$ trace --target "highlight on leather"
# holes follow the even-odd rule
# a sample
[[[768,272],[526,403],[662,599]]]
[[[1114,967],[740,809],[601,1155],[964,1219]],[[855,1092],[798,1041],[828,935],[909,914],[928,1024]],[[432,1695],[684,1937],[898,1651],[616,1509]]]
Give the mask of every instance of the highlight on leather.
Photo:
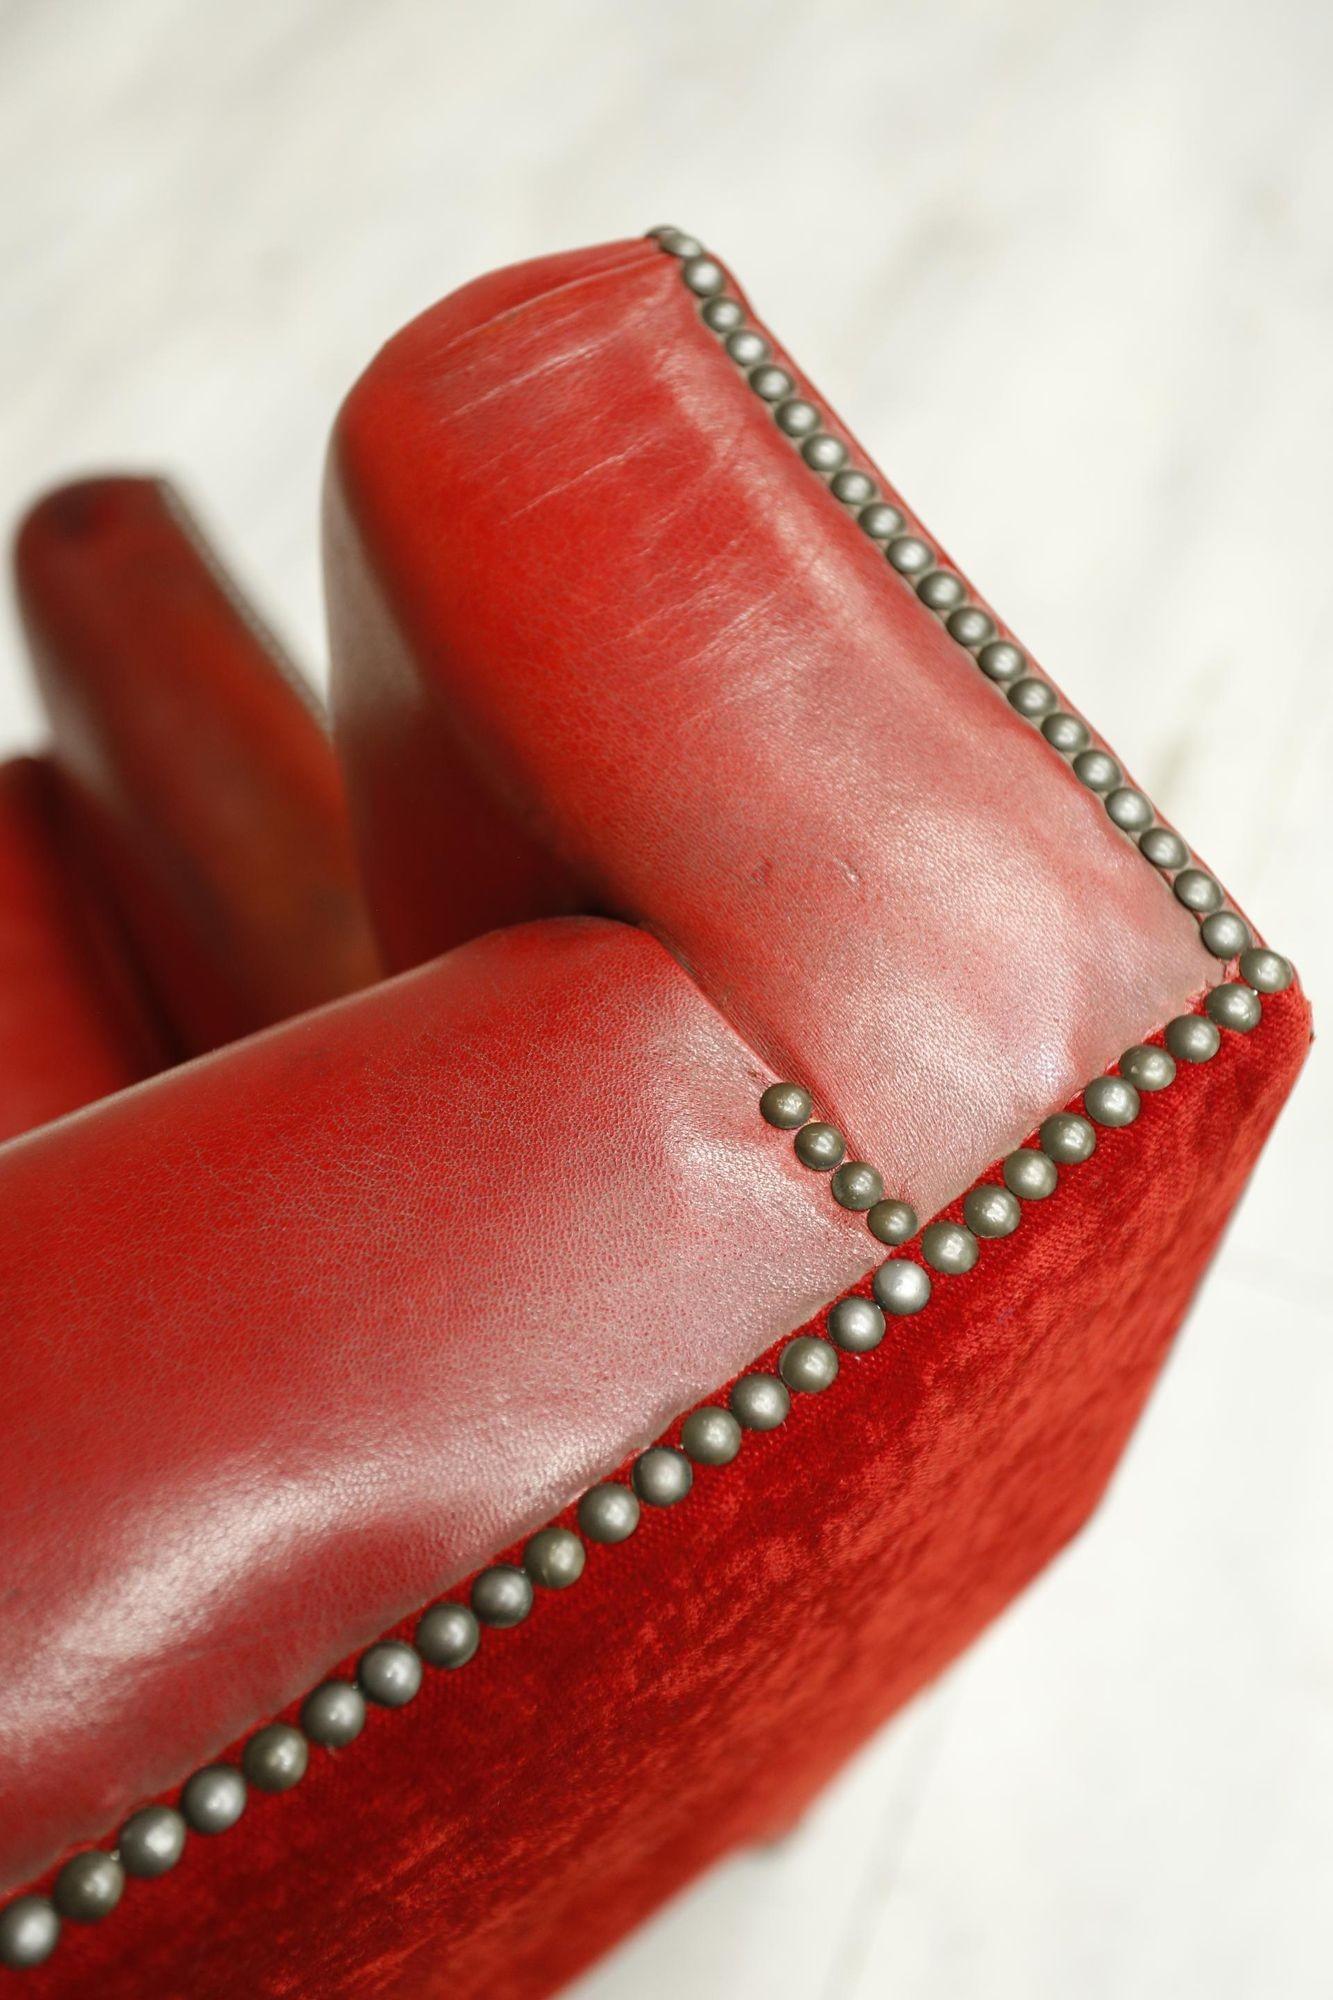
[[[85,480],[41,499],[21,526],[14,555],[21,608],[54,738],[52,750],[86,873],[113,903],[183,1053],[208,1048],[368,984],[378,972],[347,831],[341,778],[313,700],[221,569],[170,488],[160,480],[122,476]]]
[[[17,1413],[0,1459],[0,1502],[15,1604],[0,1625],[0,1761],[12,1810],[0,1817],[0,1884],[9,1886],[223,1747],[246,1724],[302,1695],[353,1640],[366,1640],[563,1505],[863,1269],[862,1233],[853,1218],[812,1197],[805,1170],[754,1114],[767,1074],[659,944],[629,926],[575,919],[498,931],[418,970],[169,1072],[0,1153],[0,1265]],[[23,1504],[54,1452],[63,1469],[39,1510]],[[133,1397],[134,1424],[108,1421],[108,1398]]]

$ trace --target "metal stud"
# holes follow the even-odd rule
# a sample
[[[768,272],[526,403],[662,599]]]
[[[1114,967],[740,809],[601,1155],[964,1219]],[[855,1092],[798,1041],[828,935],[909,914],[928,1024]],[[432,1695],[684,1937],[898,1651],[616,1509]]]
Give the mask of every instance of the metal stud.
[[[867,1224],[872,1234],[882,1243],[895,1247],[907,1242],[918,1230],[918,1217],[911,1205],[900,1199],[891,1198],[875,1203],[867,1215]]]
[[[703,254],[703,246],[696,238],[672,226],[662,226],[649,232],[663,250],[681,259],[695,258]]]
[[[886,550],[888,561],[900,573],[907,576],[917,575],[930,567],[934,560],[933,552],[926,543],[919,538],[911,535],[902,535],[891,541]]]
[[[1205,1004],[1208,1016],[1217,1025],[1238,1033],[1248,1033],[1258,1026],[1262,1017],[1262,1005],[1256,993],[1246,984],[1231,982],[1216,987],[1208,993]]]
[[[688,288],[701,297],[713,296],[721,291],[725,283],[725,273],[716,261],[705,255],[688,257],[682,266],[681,274]]]
[[[1206,949],[1219,960],[1228,961],[1250,946],[1251,934],[1248,926],[1236,912],[1223,909],[1206,916],[1200,926],[1200,937]]]
[[[957,643],[967,648],[977,648],[991,639],[995,632],[994,622],[987,613],[974,606],[964,606],[953,612],[947,619],[947,629]]]
[[[89,1850],[73,1856],[60,1870],[54,1884],[52,1900],[61,1917],[80,1923],[98,1922],[116,1908],[124,1891],[125,1875],[120,1863],[113,1855],[97,1850]]]
[[[916,587],[918,596],[931,609],[940,613],[947,612],[964,603],[965,589],[961,579],[953,573],[945,570],[933,570],[922,577]]]
[[[795,1082],[784,1081],[771,1084],[763,1093],[759,1102],[760,1113],[770,1125],[783,1130],[796,1130],[810,1119],[813,1106],[810,1093]]]
[[[970,1228],[949,1221],[938,1221],[928,1225],[922,1236],[922,1255],[935,1271],[948,1275],[961,1275],[972,1269],[978,1260],[979,1248],[976,1238]]]
[[[522,1569],[510,1564],[496,1564],[480,1572],[473,1581],[470,1592],[471,1607],[481,1623],[499,1629],[509,1629],[524,1621],[532,1610],[534,1594],[531,1581]]]
[[[871,1282],[876,1299],[886,1312],[896,1317],[911,1316],[923,1309],[931,1297],[932,1284],[928,1272],[919,1265],[906,1259],[889,1259],[877,1269]]]
[[[970,1191],[964,1202],[964,1214],[967,1225],[978,1238],[999,1239],[1011,1235],[1022,1220],[1019,1202],[1008,1189],[991,1183],[983,1183]]]
[[[794,398],[781,403],[774,412],[776,422],[781,430],[788,436],[800,438],[807,437],[818,429],[821,421],[818,409],[812,404],[802,398]]]
[[[127,1875],[142,1879],[154,1879],[165,1874],[177,1865],[184,1851],[187,1835],[186,1823],[181,1813],[167,1805],[149,1805],[135,1812],[121,1827],[115,1843],[120,1861]],[[294,1732],[304,1752],[304,1741]]]
[[[1155,826],[1147,829],[1139,838],[1138,845],[1145,858],[1153,865],[1161,869],[1169,870],[1182,867],[1188,858],[1188,850],[1182,839],[1169,827]]]
[[[785,1347],[779,1359],[779,1371],[788,1388],[797,1392],[817,1394],[828,1388],[837,1377],[839,1366],[837,1353],[829,1342],[814,1336],[798,1336]]]
[[[425,1662],[435,1668],[454,1671],[467,1664],[478,1651],[481,1635],[477,1619],[469,1607],[459,1603],[445,1601],[428,1608],[419,1621],[414,1636],[416,1648]]]
[[[302,1780],[307,1771],[309,1752],[307,1741],[298,1729],[282,1723],[274,1723],[262,1729],[246,1743],[242,1757],[242,1770],[248,1782],[266,1793],[280,1793],[291,1789]]]
[[[773,403],[780,402],[790,394],[794,385],[790,376],[785,370],[771,363],[764,363],[750,371],[747,378],[751,387],[763,400]]]
[[[842,465],[846,457],[846,448],[841,441],[827,433],[818,432],[806,438],[801,447],[801,454],[807,465],[821,474],[829,474]]]
[[[1269,995],[1286,990],[1294,979],[1294,968],[1286,958],[1266,947],[1251,947],[1242,953],[1239,962],[1239,970],[1244,980],[1259,993]]]
[[[1055,1190],[1059,1180],[1056,1167],[1043,1153],[1030,1148],[1018,1148],[1007,1155],[1002,1164],[1003,1177],[1008,1190],[1025,1202],[1047,1199]]]
[[[903,516],[899,509],[887,502],[877,500],[864,507],[858,515],[858,524],[868,536],[876,540],[887,541],[899,532],[903,525]]]
[[[1153,818],[1153,807],[1145,795],[1132,787],[1118,786],[1107,795],[1105,802],[1107,813],[1114,823],[1125,832],[1138,833],[1151,825]]]
[[[727,353],[734,362],[744,368],[754,367],[769,358],[769,347],[767,341],[753,329],[741,327],[729,334],[724,342]]]
[[[579,1527],[588,1540],[603,1545],[614,1545],[626,1540],[635,1532],[640,1520],[640,1505],[637,1497],[631,1488],[618,1482],[608,1482],[590,1489],[581,1499],[578,1509]]]
[[[876,490],[873,480],[863,471],[857,468],[849,468],[836,474],[830,483],[830,489],[836,498],[847,505],[859,507],[874,499]]]
[[[1175,1060],[1166,1049],[1153,1045],[1141,1044],[1128,1049],[1121,1058],[1119,1066],[1121,1074],[1141,1093],[1151,1093],[1168,1087],[1174,1080],[1177,1072]]]
[[[883,1197],[883,1179],[874,1167],[863,1161],[851,1161],[840,1165],[833,1174],[830,1184],[830,1190],[835,1200],[844,1208],[854,1211],[868,1211]]]
[[[1096,1147],[1096,1131],[1087,1118],[1071,1113],[1058,1113],[1047,1118],[1039,1129],[1039,1144],[1048,1157],[1059,1164],[1080,1164],[1090,1158]]]
[[[562,1590],[570,1587],[581,1578],[586,1564],[586,1551],[578,1536],[566,1528],[555,1526],[538,1531],[528,1542],[524,1551],[523,1566],[532,1582],[543,1589]]]
[[[1008,683],[1017,679],[1025,673],[1027,661],[1020,649],[1010,641],[995,641],[983,647],[978,654],[978,665],[989,678],[998,683]]]
[[[1063,755],[1072,755],[1085,748],[1089,741],[1089,731],[1080,719],[1067,712],[1056,710],[1046,716],[1041,723],[1042,734],[1050,745]]]
[[[1008,700],[1017,712],[1032,720],[1038,720],[1056,707],[1056,697],[1054,691],[1049,685],[1032,676],[1015,681],[1007,690]]]
[[[801,1163],[813,1171],[830,1173],[841,1161],[845,1152],[845,1142],[841,1133],[833,1125],[816,1121],[807,1124],[795,1135],[794,1148]]]
[[[44,1963],[55,1949],[60,1933],[60,1919],[48,1899],[34,1895],[24,1895],[9,1904],[0,1914],[0,1965],[17,1970],[29,1969]]]
[[[1184,1015],[1174,1019],[1167,1025],[1164,1038],[1169,1052],[1178,1060],[1196,1064],[1210,1061],[1220,1047],[1220,1034],[1216,1025],[1205,1017],[1197,1015]]]
[[[1188,866],[1175,877],[1172,887],[1176,898],[1187,908],[1196,913],[1207,913],[1218,909],[1223,900],[1223,893],[1219,884],[1203,870]]]
[[[1090,748],[1077,755],[1073,761],[1073,770],[1079,779],[1088,789],[1100,794],[1107,793],[1119,785],[1122,774],[1119,766],[1109,754],[1096,748]]]
[[[369,1648],[358,1663],[357,1678],[362,1691],[368,1699],[380,1706],[395,1708],[405,1706],[415,1698],[421,1687],[423,1675],[421,1660],[413,1647],[402,1641],[383,1641]]]
[[[1104,1075],[1089,1083],[1083,1092],[1084,1107],[1089,1118],[1102,1127],[1123,1128],[1137,1120],[1140,1109],[1139,1093],[1133,1084],[1122,1076]]]
[[[693,1472],[689,1461],[681,1451],[666,1446],[652,1446],[639,1455],[635,1462],[632,1473],[633,1484],[640,1500],[652,1506],[665,1508],[676,1504],[687,1496],[693,1484]]]
[[[365,1701],[359,1689],[349,1683],[330,1680],[317,1688],[306,1698],[301,1711],[301,1728],[311,1741],[325,1748],[338,1749],[350,1744],[362,1731],[366,1717]]]
[[[714,297],[706,300],[701,307],[701,315],[705,323],[716,333],[724,334],[742,326],[744,319],[743,310],[738,301],[728,297]]]
[[[744,1428],[759,1431],[768,1431],[778,1428],[790,1412],[790,1396],[785,1384],[775,1376],[762,1373],[752,1373],[741,1377],[734,1383],[729,1396],[729,1408]]]
[[[843,1351],[861,1354],[873,1351],[883,1340],[886,1322],[882,1309],[872,1301],[859,1296],[851,1296],[838,1301],[828,1314],[827,1325],[830,1339]]]
[[[247,1791],[245,1781],[240,1772],[230,1766],[221,1764],[206,1767],[194,1773],[183,1788],[180,1804],[182,1814],[193,1831],[210,1836],[227,1831],[237,1823],[245,1810]]]
[[[691,1411],[683,1421],[681,1435],[681,1446],[693,1463],[714,1466],[724,1466],[732,1462],[740,1451],[743,1435],[739,1421],[733,1413],[720,1407],[709,1405]]]

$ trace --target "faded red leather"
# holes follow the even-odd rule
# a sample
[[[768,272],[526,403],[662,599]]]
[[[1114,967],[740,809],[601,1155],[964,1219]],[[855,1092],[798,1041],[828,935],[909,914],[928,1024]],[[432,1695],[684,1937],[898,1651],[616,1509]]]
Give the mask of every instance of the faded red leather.
[[[169,1060],[170,1053],[111,916],[95,900],[74,861],[53,774],[41,761],[23,757],[0,767],[0,1142],[145,1077]]]
[[[866,1236],[755,1114],[768,1075],[656,942],[627,927],[576,919],[495,934],[434,965],[155,1079],[0,1153],[0,1295],[5,1301],[8,1400],[0,1476],[6,1579],[0,1650],[1,1887],[10,1887],[213,1754],[248,1724],[309,1688],[333,1661],[542,1520],[864,1268]]]
[[[53,492],[33,509],[19,533],[15,559],[20,602],[55,740],[54,754],[76,808],[85,867],[108,890],[183,1047],[208,1048],[368,983],[378,973],[349,845],[341,779],[323,728],[270,641],[208,555],[168,487],[156,480],[116,477],[85,481]]]
[[[335,713],[372,900],[390,957],[408,963],[467,934],[452,884],[460,874],[515,915],[570,906],[572,874],[588,902],[652,927],[773,1069],[811,1084],[823,1110],[928,1215],[1045,1114],[1216,976],[1190,919],[1042,738],[1013,712],[807,467],[701,321],[675,258],[633,241],[484,278],[433,309],[390,342],[353,390],[338,422],[328,488],[326,536]]]

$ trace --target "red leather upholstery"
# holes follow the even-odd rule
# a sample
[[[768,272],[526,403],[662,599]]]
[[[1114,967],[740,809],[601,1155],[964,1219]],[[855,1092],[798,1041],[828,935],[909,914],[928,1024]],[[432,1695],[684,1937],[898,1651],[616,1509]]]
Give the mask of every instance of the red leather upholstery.
[[[865,1226],[836,1208],[754,1110],[768,1076],[657,943],[626,927],[581,920],[497,933],[432,966],[155,1079],[0,1154],[0,1294],[6,1301],[10,1411],[0,1469],[9,1597],[0,1629],[0,1757],[9,1809],[0,1817],[0,1889],[39,1869],[69,1839],[91,1839],[139,1800],[209,1758],[244,1726],[311,1687],[329,1663],[541,1521],[865,1267]]]
[[[169,1060],[169,1051],[109,913],[98,906],[73,859],[54,776],[44,762],[24,758],[0,766],[0,1142],[150,1074]]]
[[[452,945],[438,962],[143,1085],[0,1152],[0,1268],[14,1351],[0,1508],[12,1520],[0,1752],[17,1807],[0,1827],[0,1876],[36,1875],[267,1718],[367,1640],[543,1519],[875,1261],[873,1242],[756,1112],[767,1078],[792,1073],[927,1213],[1218,975],[1188,917],[1041,738],[1013,715],[799,461],[701,326],[671,258],[631,243],[498,275],[430,314],[385,350],[343,412],[329,489],[329,578],[341,736],[379,921],[397,963]],[[367,1735],[186,1859],[32,1976],[33,1995],[431,1995],[533,2000],[729,1843],[780,1825],[871,1726],[953,1655],[1074,1529],[1098,1496],[1225,1216],[1305,1051],[1309,1014],[1296,988],[1114,1133],[1019,1228],[790,1418],[619,1550],[591,1549],[586,1578]],[[218,938],[164,893],[143,948],[185,947],[189,977],[163,976],[196,1032],[213,1016]],[[142,810],[118,761],[64,751],[130,856]],[[114,678],[88,674],[97,745],[120,743]],[[585,907],[636,921],[543,921],[476,939],[490,925]]]
[[[701,320],[675,259],[640,241],[539,263],[468,286],[391,340],[347,399],[335,438],[326,517],[335,710],[372,901],[390,957],[408,963],[465,935],[451,884],[460,872],[517,913],[568,905],[571,873],[588,903],[648,924],[776,1072],[808,1082],[824,1109],[924,1215],[935,1211],[1044,1114],[1216,977],[1187,916],[1073,775],[984,678],[809,469]],[[541,859],[560,864],[554,896]]]
[[[36,506],[20,531],[15,558],[20,601],[55,739],[55,758],[72,794],[88,872],[107,887],[183,1047],[205,1049],[369,982],[377,971],[348,843],[341,781],[323,729],[264,634],[198,539],[169,489],[160,481],[120,477],[87,481],[55,491]]]

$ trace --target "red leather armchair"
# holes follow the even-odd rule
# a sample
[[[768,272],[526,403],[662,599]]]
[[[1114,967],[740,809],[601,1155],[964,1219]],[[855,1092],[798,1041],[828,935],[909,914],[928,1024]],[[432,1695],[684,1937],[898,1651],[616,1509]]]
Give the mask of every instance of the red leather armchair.
[[[16,773],[0,866],[29,998],[4,1025],[7,1077],[60,1021],[48,1088],[15,1098],[14,1125],[101,1100],[0,1150],[0,1260],[12,1340],[10,1446],[0,1466],[13,1590],[4,1627],[0,1946],[32,1995],[544,1995],[713,1857],[783,1826],[863,1736],[951,1658],[1077,1528],[1097,1500],[1309,1040],[1300,985],[832,415],[715,260],[674,230],[486,277],[399,333],[347,398],[330,452],[325,535],[336,732],[361,870],[389,978],[377,984],[328,747],[155,490],[115,481],[48,501],[20,538],[20,581],[54,725],[54,768]],[[117,942],[113,982],[74,968],[75,872]],[[53,799],[79,868],[41,831]]]

